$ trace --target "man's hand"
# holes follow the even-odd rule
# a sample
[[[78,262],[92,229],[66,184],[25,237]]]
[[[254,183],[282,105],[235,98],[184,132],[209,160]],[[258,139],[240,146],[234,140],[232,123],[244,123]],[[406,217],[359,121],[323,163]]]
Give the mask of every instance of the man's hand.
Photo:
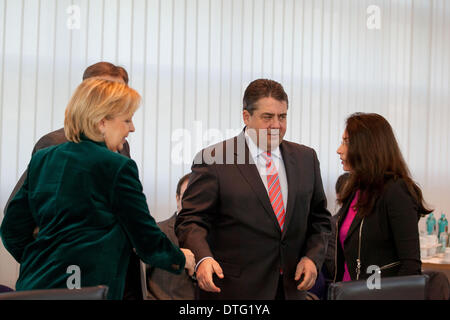
[[[215,273],[220,279],[224,278],[222,269],[217,261],[212,258],[207,258],[201,262],[197,269],[196,274],[197,282],[200,288],[205,291],[212,292],[217,292],[217,293],[221,292],[220,288],[216,287],[213,281],[213,274]]]
[[[191,250],[184,248],[180,248],[180,249],[183,253],[185,256],[186,260],[185,265],[185,269],[189,270],[188,271],[189,276],[193,276],[195,269],[195,257]]]
[[[297,266],[295,274],[295,281],[301,280],[300,279],[302,275],[304,275],[303,280],[297,287],[298,290],[308,290],[314,286],[317,276],[317,271],[315,263],[309,258],[305,256],[300,261]]]

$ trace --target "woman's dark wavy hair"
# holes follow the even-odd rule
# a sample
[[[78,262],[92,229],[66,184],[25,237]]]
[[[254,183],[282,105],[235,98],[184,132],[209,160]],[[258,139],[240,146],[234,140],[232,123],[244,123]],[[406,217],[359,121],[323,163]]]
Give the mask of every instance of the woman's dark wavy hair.
[[[433,211],[428,209],[424,201],[421,189],[412,179],[408,168],[399,147],[391,126],[385,118],[378,114],[372,113],[354,113],[347,118],[346,125],[346,130],[348,137],[348,148],[346,160],[352,169],[349,179],[340,195],[337,202],[342,205],[346,201],[353,195],[356,190],[360,190],[360,196],[356,206],[357,211],[359,216],[363,217],[369,215],[372,211],[376,202],[382,193],[389,180],[403,179],[409,192],[416,202],[419,208],[418,213],[419,217],[428,214]]]

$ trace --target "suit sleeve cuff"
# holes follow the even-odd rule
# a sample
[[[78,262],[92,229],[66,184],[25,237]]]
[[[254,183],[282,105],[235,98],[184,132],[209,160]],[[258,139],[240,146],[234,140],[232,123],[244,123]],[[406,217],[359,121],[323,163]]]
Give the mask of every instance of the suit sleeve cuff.
[[[209,256],[203,258],[198,261],[195,267],[195,272],[196,272],[198,267],[203,260],[204,262],[204,260],[209,258],[213,259],[213,257]]]

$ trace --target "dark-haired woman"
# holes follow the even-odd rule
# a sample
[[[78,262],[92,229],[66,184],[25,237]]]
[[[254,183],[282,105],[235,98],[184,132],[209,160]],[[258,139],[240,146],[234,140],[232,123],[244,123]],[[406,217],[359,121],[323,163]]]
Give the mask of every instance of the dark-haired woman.
[[[355,113],[347,119],[345,132],[342,137],[342,142],[337,151],[340,157],[344,170],[351,173],[343,189],[339,194],[338,201],[342,206],[337,215],[335,240],[334,281],[346,281],[364,279],[373,274],[372,268],[367,274],[368,266],[377,266],[381,272],[381,277],[421,274],[421,266],[418,221],[421,216],[430,212],[425,206],[421,190],[411,178],[408,168],[404,160],[390,124],[382,116],[375,114]]]

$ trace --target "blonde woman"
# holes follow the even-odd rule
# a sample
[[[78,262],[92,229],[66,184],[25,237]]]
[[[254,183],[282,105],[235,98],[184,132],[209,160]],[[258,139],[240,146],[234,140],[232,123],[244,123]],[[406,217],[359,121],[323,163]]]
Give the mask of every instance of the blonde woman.
[[[25,182],[8,207],[1,228],[1,235],[5,247],[20,264],[20,273],[16,285],[16,290],[63,288],[79,283],[83,287],[98,285],[109,286],[108,299],[122,299],[127,268],[133,247],[144,262],[174,273],[181,273],[185,266],[192,275],[194,266],[194,256],[189,250],[176,248],[158,227],[150,214],[138,175],[137,167],[134,161],[119,154],[129,133],[135,131],[132,118],[140,102],[139,94],[125,84],[99,79],[87,79],[77,88],[68,105],[65,114],[64,131],[69,142],[41,150],[32,157]],[[40,228],[35,240],[32,234],[36,227]]]

